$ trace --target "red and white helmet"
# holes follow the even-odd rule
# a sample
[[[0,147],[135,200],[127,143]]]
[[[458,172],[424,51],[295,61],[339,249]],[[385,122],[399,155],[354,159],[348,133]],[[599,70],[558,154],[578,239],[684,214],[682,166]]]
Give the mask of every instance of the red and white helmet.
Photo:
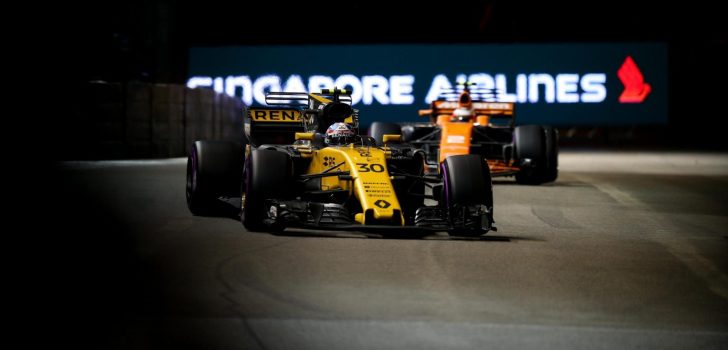
[[[325,143],[328,145],[343,145],[348,144],[353,142],[355,134],[352,129],[348,124],[342,122],[338,122],[331,125],[326,131]]]

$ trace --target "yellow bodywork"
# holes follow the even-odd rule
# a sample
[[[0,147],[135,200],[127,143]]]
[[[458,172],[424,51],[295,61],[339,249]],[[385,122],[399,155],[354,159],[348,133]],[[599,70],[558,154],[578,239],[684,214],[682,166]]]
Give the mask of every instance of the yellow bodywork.
[[[353,180],[342,180],[338,176],[324,177],[321,181],[321,190],[329,190],[342,189],[349,190],[358,200],[362,208],[362,212],[355,215],[355,220],[361,224],[377,224],[377,222],[404,225],[404,217],[389,175],[386,163],[388,151],[372,147],[350,146],[327,147],[319,150],[313,150],[311,154],[312,160],[307,173],[312,174],[327,172],[348,171]],[[366,222],[371,219],[375,222]]]

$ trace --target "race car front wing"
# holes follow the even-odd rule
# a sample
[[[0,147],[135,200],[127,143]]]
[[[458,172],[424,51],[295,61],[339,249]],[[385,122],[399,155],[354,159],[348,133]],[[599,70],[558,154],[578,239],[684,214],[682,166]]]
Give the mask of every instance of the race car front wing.
[[[351,219],[352,215],[344,205],[333,203],[327,203],[309,202],[297,200],[280,201],[276,200],[269,200],[265,202],[268,208],[267,217],[264,221],[268,225],[280,225],[284,227],[296,227],[335,230],[379,231],[397,229],[428,231],[445,231],[449,232],[465,230],[487,232],[491,230],[497,230],[493,224],[492,215],[492,209],[482,205],[466,206],[451,208],[444,208],[436,206],[424,206],[417,209],[414,220],[414,225],[405,226],[395,225],[362,225]]]

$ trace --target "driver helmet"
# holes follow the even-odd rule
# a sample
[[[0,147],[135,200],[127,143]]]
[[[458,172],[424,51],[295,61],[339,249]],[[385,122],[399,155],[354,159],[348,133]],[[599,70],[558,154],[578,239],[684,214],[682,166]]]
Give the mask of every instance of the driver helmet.
[[[453,111],[452,120],[453,121],[469,121],[472,117],[472,110],[468,108],[458,108]]]
[[[348,124],[342,122],[338,122],[333,124],[326,130],[325,141],[326,145],[343,145],[348,144],[353,142],[355,134],[352,129]]]

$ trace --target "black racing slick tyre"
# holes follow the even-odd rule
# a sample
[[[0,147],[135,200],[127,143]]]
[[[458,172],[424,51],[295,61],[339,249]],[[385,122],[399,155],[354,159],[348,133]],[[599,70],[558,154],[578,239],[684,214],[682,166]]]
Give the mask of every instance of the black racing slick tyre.
[[[544,183],[553,182],[558,178],[558,132],[555,128],[551,127],[544,127],[545,134],[546,138],[545,142],[546,144],[546,167],[544,171],[543,178]]]
[[[489,210],[488,218],[491,225],[493,222],[493,194],[491,174],[487,163],[485,159],[478,155],[458,155],[447,157],[443,163],[444,185],[444,203],[446,204],[451,216],[456,215],[458,208],[473,206],[485,205]],[[462,235],[479,235],[484,232],[478,230],[463,229],[456,232]]]
[[[521,163],[521,170],[515,175],[517,183],[536,185],[554,181],[558,175],[558,134],[554,128],[535,125],[517,126],[514,132],[514,144],[516,156],[516,160]]]
[[[383,122],[373,122],[369,129],[369,136],[373,138],[376,142],[377,146],[383,146],[383,135],[390,134],[401,135],[402,131],[400,125],[395,123]]]
[[[266,223],[269,208],[264,208],[266,199],[286,199],[291,197],[291,186],[293,170],[292,160],[288,154],[272,150],[253,150],[245,163],[245,185],[243,189],[241,211],[241,220],[246,229],[250,231],[275,231],[281,228]]]
[[[445,190],[446,202],[449,207],[457,205],[462,206],[483,204],[489,207],[493,207],[493,199],[491,175],[487,162],[480,155],[458,155],[446,158],[444,162],[445,178]]]
[[[195,141],[192,146],[187,164],[186,195],[187,207],[193,215],[205,215],[214,216],[226,214],[226,206],[217,198],[222,197],[238,197],[244,161],[244,153],[241,145],[232,142],[218,141]]]

